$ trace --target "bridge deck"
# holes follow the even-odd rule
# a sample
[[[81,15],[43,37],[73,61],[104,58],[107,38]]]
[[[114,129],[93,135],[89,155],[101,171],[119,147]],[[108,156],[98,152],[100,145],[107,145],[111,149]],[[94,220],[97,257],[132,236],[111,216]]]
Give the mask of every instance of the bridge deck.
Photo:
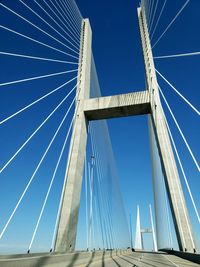
[[[146,267],[195,267],[200,266],[199,264],[196,264],[173,255],[169,255],[164,253],[154,253],[140,252],[122,251],[124,252],[116,251],[111,251],[101,252],[97,251],[92,253],[86,252],[80,253],[62,254],[30,255],[26,255],[18,257],[16,256],[0,257],[0,266],[3,267],[24,267],[22,266],[31,267],[43,267],[47,266],[56,267],[69,267],[73,266],[82,267]]]
[[[90,267],[101,267],[99,266],[106,267],[137,267],[175,267],[173,266],[180,267],[195,267],[200,266],[199,264],[196,264],[173,255],[162,254],[148,253],[139,253],[133,252],[135,253],[131,253],[122,255],[114,256],[110,258],[107,258],[104,262],[102,261],[97,262],[97,261],[90,264]],[[81,266],[85,266],[87,265],[83,265]]]

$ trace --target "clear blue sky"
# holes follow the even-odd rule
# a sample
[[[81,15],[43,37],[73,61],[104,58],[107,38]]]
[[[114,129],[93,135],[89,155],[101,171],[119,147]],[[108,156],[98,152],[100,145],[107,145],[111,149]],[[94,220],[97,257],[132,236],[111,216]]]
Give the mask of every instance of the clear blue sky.
[[[93,51],[100,83],[102,95],[120,94],[145,89],[144,67],[138,27],[137,12],[138,1],[116,1],[112,0],[106,1],[76,0],[83,17],[89,17],[93,32]],[[140,204],[142,227],[150,226],[148,204],[153,202],[150,155],[149,147],[147,117],[143,116],[121,119],[109,120],[108,123],[119,174],[123,197],[126,208],[127,215],[132,214],[134,229],[136,217],[136,205]],[[26,251],[38,213],[45,194],[48,182],[52,174],[52,170],[62,144],[68,124],[66,124],[47,159],[43,165],[36,180],[31,188],[4,237],[0,242],[0,251],[5,252]],[[2,228],[26,183],[57,127],[66,109],[63,106],[50,122],[15,161],[1,175],[1,188],[0,200],[3,204],[0,208],[1,220],[0,227]],[[157,45],[153,52],[155,56],[200,51],[200,37],[198,33],[200,22],[198,12],[200,8],[200,0],[192,0],[171,28]],[[64,90],[40,104],[10,123],[5,124],[0,128],[1,139],[0,144],[2,153],[0,161],[0,166],[2,166],[36,127],[62,99],[65,94]],[[155,60],[156,68],[163,74],[199,109],[200,104],[199,77],[200,63],[199,56],[183,58]],[[21,107],[66,81],[75,75],[67,73],[68,77],[61,76],[28,83],[0,88],[1,108],[0,119],[4,118]],[[21,60],[1,56],[0,67],[0,83],[12,80],[56,72],[65,71],[66,67],[62,64],[33,61]],[[198,116],[164,83],[159,78],[159,82],[165,93],[197,159],[200,159],[200,147],[199,143],[200,129]],[[53,228],[60,189],[65,164],[64,160],[58,174],[58,182],[56,183],[34,245],[34,249],[44,250],[49,247],[51,240],[50,232]],[[0,46],[2,51],[56,58],[64,60],[66,56],[13,36],[0,28],[2,38]],[[171,119],[167,114],[198,208],[200,209],[200,196],[199,192],[200,184],[199,175]],[[0,24],[7,26],[49,43],[49,39],[0,7]],[[183,0],[168,1],[154,38],[153,42],[157,39],[183,4]],[[38,25],[47,30],[40,20],[31,15],[27,11],[18,1],[10,2],[1,0],[6,4]],[[199,226],[192,210],[188,195],[186,195],[193,225],[197,239],[199,240]],[[63,49],[52,40],[51,44]],[[37,6],[33,3],[33,8],[39,12]],[[147,238],[148,249],[151,240]],[[71,58],[66,59],[76,61]]]

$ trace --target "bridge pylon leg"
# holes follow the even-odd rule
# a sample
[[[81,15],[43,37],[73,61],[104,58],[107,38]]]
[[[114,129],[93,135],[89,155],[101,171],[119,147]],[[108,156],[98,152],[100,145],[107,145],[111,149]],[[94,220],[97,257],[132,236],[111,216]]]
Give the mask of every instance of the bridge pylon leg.
[[[87,120],[85,117],[83,105],[84,105],[84,99],[89,98],[90,88],[91,53],[91,48],[92,34],[90,24],[88,19],[83,19],[82,32],[80,52],[78,85],[77,87],[76,116],[74,122],[69,152],[66,172],[65,177],[65,182],[62,195],[62,203],[55,242],[55,252],[62,252],[73,251],[75,247],[77,228],[82,182],[85,155],[87,139]]]
[[[195,243],[191,225],[183,193],[177,168],[167,128],[165,121],[164,112],[160,101],[159,90],[155,69],[151,45],[148,30],[145,13],[143,5],[138,8],[138,15],[141,38],[144,57],[145,65],[147,86],[149,91],[150,96],[151,112],[151,118],[152,122],[158,149],[160,158],[168,196],[173,219],[177,238],[180,251],[185,251],[194,252],[195,248]]]

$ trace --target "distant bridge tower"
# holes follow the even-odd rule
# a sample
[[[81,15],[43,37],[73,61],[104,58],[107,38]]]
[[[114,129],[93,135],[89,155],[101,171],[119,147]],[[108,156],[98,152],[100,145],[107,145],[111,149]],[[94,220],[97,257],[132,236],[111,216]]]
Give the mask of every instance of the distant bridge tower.
[[[140,211],[139,206],[138,204],[137,209],[136,225],[135,240],[135,249],[143,250],[143,246],[142,235],[141,231],[140,216]]]
[[[154,227],[152,214],[151,205],[149,205],[150,211],[151,228],[146,228],[142,229],[141,226],[140,219],[140,215],[139,204],[137,207],[136,228],[135,241],[135,249],[142,250],[144,250],[143,235],[143,234],[148,233],[152,233],[153,246],[153,250],[156,251],[157,251],[157,242],[156,240]]]
[[[60,252],[73,251],[75,246],[80,198],[85,154],[87,138],[87,131],[88,121],[137,115],[150,114],[152,126],[152,130],[155,136],[163,172],[176,233],[177,238],[180,250],[193,252],[196,248],[184,196],[182,190],[179,176],[165,121],[164,114],[160,100],[159,93],[152,52],[146,20],[144,8],[138,7],[138,15],[142,44],[146,74],[147,88],[143,91],[135,92],[127,94],[89,99],[90,85],[91,51],[91,46],[92,34],[89,22],[87,19],[83,21],[80,51],[79,78],[78,83],[77,94],[76,113],[70,147],[65,181],[63,189],[62,200],[62,205],[59,220],[55,245],[55,251]]]

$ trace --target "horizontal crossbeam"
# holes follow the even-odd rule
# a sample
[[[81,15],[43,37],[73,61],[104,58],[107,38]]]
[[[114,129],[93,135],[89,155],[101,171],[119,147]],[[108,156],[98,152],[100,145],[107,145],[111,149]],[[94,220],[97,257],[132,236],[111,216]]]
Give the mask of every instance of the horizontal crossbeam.
[[[149,93],[146,89],[146,91],[142,91],[125,94],[96,98],[93,98],[84,100],[84,111],[87,119],[90,120],[96,120],[114,118],[130,116],[136,115],[140,115],[149,114],[150,112],[150,104]]]

